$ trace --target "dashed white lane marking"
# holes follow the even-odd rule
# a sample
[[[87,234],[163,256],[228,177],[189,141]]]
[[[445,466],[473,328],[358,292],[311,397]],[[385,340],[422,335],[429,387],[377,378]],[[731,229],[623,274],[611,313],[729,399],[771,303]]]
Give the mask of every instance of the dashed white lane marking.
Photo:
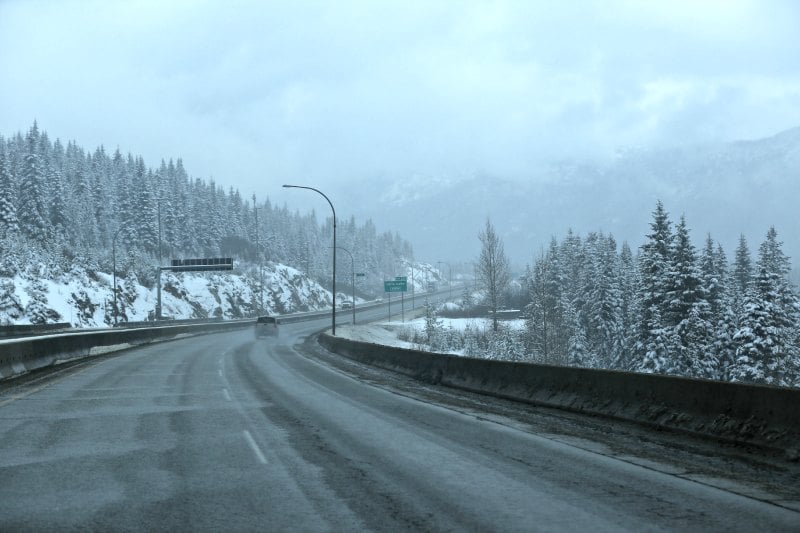
[[[218,373],[220,377],[224,379],[225,378],[224,373],[224,358],[228,353],[231,350],[226,350],[226,351],[222,353],[218,360]]]
[[[256,456],[260,463],[267,464],[267,461],[264,455],[254,440],[252,436],[248,430],[243,430],[243,434],[246,440]]]
[[[223,390],[223,394],[225,398],[227,401],[231,401],[231,397],[227,389],[225,387]]]

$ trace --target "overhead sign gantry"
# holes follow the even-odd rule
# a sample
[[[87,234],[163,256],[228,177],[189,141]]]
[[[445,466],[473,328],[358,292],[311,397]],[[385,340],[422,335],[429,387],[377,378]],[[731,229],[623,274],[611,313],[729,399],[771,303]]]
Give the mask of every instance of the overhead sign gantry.
[[[171,259],[171,266],[162,268],[166,270],[171,270],[175,272],[198,271],[210,271],[233,270],[233,262],[232,258],[194,258],[192,259]]]

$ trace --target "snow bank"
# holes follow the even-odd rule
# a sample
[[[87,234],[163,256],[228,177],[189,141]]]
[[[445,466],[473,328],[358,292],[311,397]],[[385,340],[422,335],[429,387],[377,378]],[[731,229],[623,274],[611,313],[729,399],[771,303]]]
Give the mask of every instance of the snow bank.
[[[418,347],[413,343],[404,341],[398,339],[399,331],[396,323],[382,323],[384,324],[360,325],[355,326],[349,325],[337,326],[337,336],[352,340],[401,348],[414,349]]]

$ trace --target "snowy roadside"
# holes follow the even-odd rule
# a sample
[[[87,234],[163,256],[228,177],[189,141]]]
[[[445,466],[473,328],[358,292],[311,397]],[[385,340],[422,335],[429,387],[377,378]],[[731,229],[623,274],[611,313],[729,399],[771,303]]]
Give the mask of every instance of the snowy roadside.
[[[386,321],[363,325],[346,325],[337,327],[337,336],[351,340],[401,348],[421,350],[452,355],[465,355],[463,350],[436,350],[425,344],[406,341],[402,339],[410,339],[415,337],[415,332],[420,338],[425,335],[426,322],[424,316],[404,322],[396,321]],[[487,331],[491,329],[491,320],[483,318],[437,318],[439,325],[442,329],[463,333],[467,331]],[[524,320],[512,320],[503,322],[510,330],[519,330],[525,327]]]
[[[337,326],[337,336],[351,340],[407,349],[417,349],[420,347],[414,343],[401,340],[397,337],[407,325],[399,322],[387,322],[365,325],[347,325]]]

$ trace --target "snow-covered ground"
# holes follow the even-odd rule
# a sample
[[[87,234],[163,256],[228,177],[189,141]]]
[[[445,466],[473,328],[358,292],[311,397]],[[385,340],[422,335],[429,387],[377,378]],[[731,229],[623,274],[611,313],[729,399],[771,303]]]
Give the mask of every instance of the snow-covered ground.
[[[337,327],[337,335],[352,340],[402,348],[429,350],[428,346],[404,340],[401,338],[414,338],[414,332],[424,336],[426,325],[425,318],[417,318],[406,322],[396,321],[387,321],[364,325]],[[480,331],[489,331],[492,327],[492,320],[485,318],[436,318],[443,329],[457,331],[462,333],[468,330],[475,332]],[[502,321],[503,327],[513,331],[522,331],[525,327],[525,319]],[[438,352],[456,355],[464,355],[463,350],[447,350]]]
[[[259,314],[282,314],[329,309],[331,304],[331,293],[293,267],[271,262],[263,269],[263,292],[260,287],[258,270],[253,266],[240,265],[232,272],[162,272],[161,284],[162,316],[178,319],[223,317],[227,319],[247,317]],[[19,325],[65,322],[75,327],[105,327],[114,324],[114,305],[113,276],[111,272],[91,272],[76,266],[67,272],[58,272],[43,265],[31,265],[10,277],[0,277],[0,325]],[[124,276],[117,272],[117,317],[119,322],[146,321],[153,316],[157,303],[157,292],[154,282],[144,286],[135,275]],[[438,272],[429,265],[421,263],[407,266],[418,290],[423,290],[426,271],[430,279],[438,280]],[[352,300],[352,294],[337,292],[337,304]],[[365,301],[357,296],[356,305]]]
[[[396,322],[378,324],[358,325],[357,326],[347,325],[337,326],[337,336],[352,340],[388,346],[411,349],[418,348],[416,344],[398,339],[398,332]]]
[[[163,272],[162,277],[162,315],[179,319],[215,317],[236,318],[251,316],[259,312],[266,314],[280,314],[329,308],[331,300],[330,292],[304,276],[300,271],[286,265],[274,264],[264,270],[263,301],[258,281],[240,272],[180,273]],[[0,324],[19,324],[67,322],[76,327],[100,327],[113,325],[114,309],[113,276],[109,273],[89,273],[79,268],[52,279],[46,279],[37,271],[30,271],[0,280]],[[145,287],[133,276],[125,278],[117,276],[117,306],[119,321],[145,321],[154,312],[157,300],[157,287]]]

